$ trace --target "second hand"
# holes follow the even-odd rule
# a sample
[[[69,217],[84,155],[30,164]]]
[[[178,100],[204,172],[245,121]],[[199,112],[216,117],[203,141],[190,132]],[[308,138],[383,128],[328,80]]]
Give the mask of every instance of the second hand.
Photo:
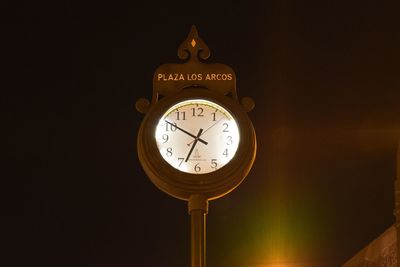
[[[223,117],[221,117],[221,118],[209,127],[204,131],[201,133],[199,137],[200,137],[204,134],[209,130],[223,119]],[[190,146],[195,140],[193,140],[186,145]]]

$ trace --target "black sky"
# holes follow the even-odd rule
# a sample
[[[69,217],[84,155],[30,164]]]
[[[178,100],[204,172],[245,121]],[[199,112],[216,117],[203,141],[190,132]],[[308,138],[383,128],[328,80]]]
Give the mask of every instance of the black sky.
[[[0,266],[189,266],[189,219],[185,202],[167,196],[152,185],[140,167],[136,153],[136,134],[143,116],[133,109],[137,98],[151,96],[153,71],[162,63],[179,62],[176,53],[178,46],[186,37],[192,24],[196,24],[201,37],[211,49],[211,62],[225,63],[235,69],[238,79],[237,89],[240,97],[249,96],[255,99],[256,107],[249,115],[255,127],[259,146],[255,165],[243,184],[227,197],[211,202],[208,218],[208,266],[249,267],[276,261],[305,263],[317,267],[337,267],[394,223],[393,214],[396,145],[400,136],[400,27],[398,1],[274,1],[264,1],[159,3],[155,2],[91,3],[59,1],[40,2],[34,1],[3,3],[2,32],[4,79],[2,88],[3,146],[2,193],[3,243],[7,247]]]

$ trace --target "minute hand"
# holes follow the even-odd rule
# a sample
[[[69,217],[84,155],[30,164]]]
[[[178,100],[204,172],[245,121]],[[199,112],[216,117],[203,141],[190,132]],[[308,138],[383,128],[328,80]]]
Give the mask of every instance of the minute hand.
[[[176,128],[185,133],[193,138],[198,140],[200,142],[206,145],[209,143],[200,138],[183,129],[176,125],[166,120],[165,121],[165,122]]]

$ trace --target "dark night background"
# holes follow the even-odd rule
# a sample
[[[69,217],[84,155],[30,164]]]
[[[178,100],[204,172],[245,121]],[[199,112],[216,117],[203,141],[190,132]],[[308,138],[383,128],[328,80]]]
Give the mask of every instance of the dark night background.
[[[0,266],[167,266],[182,267],[190,264],[190,224],[186,203],[165,195],[150,182],[139,165],[136,152],[136,134],[143,116],[134,109],[137,98],[151,96],[153,71],[160,64],[179,61],[176,55],[177,48],[186,37],[192,24],[196,24],[201,37],[211,49],[211,62],[226,63],[237,72],[239,97],[249,96],[255,99],[256,107],[249,115],[255,127],[259,145],[256,161],[251,172],[242,185],[226,197],[211,202],[207,223],[207,266],[252,267],[271,266],[275,263],[303,263],[316,267],[338,267],[394,223],[393,213],[396,145],[400,136],[400,25],[398,1],[274,1],[204,2],[187,1],[180,4],[169,2],[133,1],[121,3],[50,1],[7,2],[2,4],[2,64],[5,69],[1,96],[3,145],[2,150],[2,243],[6,248]]]

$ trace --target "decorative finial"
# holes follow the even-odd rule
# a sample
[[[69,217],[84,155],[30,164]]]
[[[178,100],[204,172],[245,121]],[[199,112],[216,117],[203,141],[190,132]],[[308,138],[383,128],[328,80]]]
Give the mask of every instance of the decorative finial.
[[[198,61],[198,58],[204,60],[208,59],[210,55],[210,51],[208,47],[200,37],[199,37],[197,29],[195,25],[192,25],[191,29],[187,37],[178,48],[178,57],[183,60],[187,60],[189,59]]]

